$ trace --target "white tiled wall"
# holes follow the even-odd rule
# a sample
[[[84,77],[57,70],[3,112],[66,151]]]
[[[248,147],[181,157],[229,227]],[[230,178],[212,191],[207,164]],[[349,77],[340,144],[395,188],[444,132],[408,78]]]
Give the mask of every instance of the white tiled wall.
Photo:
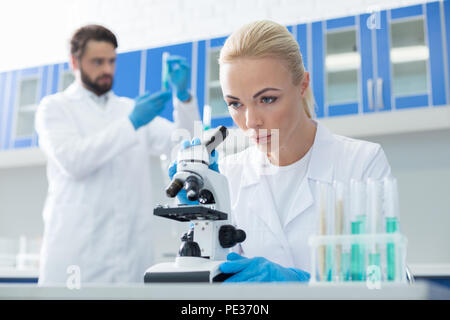
[[[227,35],[245,23],[260,19],[270,19],[286,25],[371,11],[378,9],[397,7],[426,2],[426,0],[346,0],[340,1],[330,0],[190,0],[57,0],[1,0],[0,5],[0,39],[2,39],[2,59],[0,59],[0,71],[67,60],[68,50],[68,40],[75,29],[85,24],[92,23],[102,24],[113,30],[119,38],[119,51],[125,51]]]

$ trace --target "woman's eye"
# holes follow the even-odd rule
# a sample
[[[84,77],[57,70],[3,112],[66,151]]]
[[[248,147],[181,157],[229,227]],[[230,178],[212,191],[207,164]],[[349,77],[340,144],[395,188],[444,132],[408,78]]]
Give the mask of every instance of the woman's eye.
[[[277,99],[277,97],[262,97],[261,100],[261,102],[265,104],[269,104],[274,103]]]
[[[229,101],[228,106],[233,108],[238,109],[242,104],[238,102],[230,102]]]

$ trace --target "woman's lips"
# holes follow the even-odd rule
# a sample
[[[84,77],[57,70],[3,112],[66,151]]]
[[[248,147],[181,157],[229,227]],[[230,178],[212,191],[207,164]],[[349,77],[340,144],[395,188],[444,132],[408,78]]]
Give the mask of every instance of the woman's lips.
[[[258,144],[263,144],[269,142],[271,138],[271,135],[266,135],[268,136],[257,136],[253,138]]]

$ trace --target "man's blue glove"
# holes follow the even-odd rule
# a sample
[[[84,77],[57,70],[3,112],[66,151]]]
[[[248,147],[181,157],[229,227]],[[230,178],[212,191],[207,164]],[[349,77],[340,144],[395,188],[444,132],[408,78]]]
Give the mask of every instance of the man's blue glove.
[[[227,259],[229,261],[222,263],[219,267],[221,272],[226,273],[235,273],[234,275],[225,280],[225,282],[288,282],[292,281],[299,282],[304,282],[309,281],[310,277],[309,273],[298,269],[291,268],[287,268],[261,257],[256,257],[250,259],[239,255],[239,254],[233,252],[228,254]]]
[[[197,201],[190,201],[187,197],[186,190],[182,189],[177,195],[178,200],[182,204],[194,205],[200,203]],[[209,169],[219,172],[218,163],[218,152],[215,150],[213,150],[210,156],[210,162]],[[200,138],[194,138],[191,142],[184,140],[181,144],[181,149],[183,150],[192,146],[200,145],[201,143]],[[177,163],[175,159],[170,165],[168,171],[169,177],[171,180],[177,171]]]
[[[188,85],[190,77],[190,67],[187,62],[185,58],[178,56],[170,56],[166,61],[167,65],[168,75],[168,80],[170,84],[174,87],[175,92],[178,99],[184,102],[190,99],[190,95],[188,91]]]
[[[171,99],[172,95],[170,91],[161,91],[150,95],[149,93],[148,93],[138,97],[135,100],[135,105],[133,111],[130,113],[129,118],[133,125],[136,130],[142,126],[147,124],[157,116],[164,108],[167,102]]]

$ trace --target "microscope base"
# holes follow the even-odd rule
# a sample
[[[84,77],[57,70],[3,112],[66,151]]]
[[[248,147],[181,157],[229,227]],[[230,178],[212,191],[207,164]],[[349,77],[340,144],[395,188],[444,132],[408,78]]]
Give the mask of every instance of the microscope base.
[[[224,274],[220,272],[219,265],[226,261],[215,261],[199,257],[177,257],[175,262],[163,263],[157,264],[146,270],[144,277],[144,283],[191,282],[207,282],[211,283],[216,282],[222,282],[233,274]]]

